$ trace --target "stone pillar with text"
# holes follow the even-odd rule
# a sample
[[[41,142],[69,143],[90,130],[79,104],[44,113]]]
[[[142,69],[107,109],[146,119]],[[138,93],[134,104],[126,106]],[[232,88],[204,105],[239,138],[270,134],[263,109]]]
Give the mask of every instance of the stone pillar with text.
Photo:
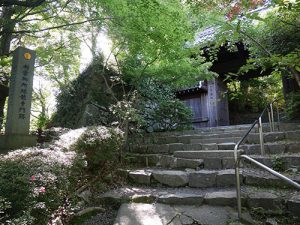
[[[17,149],[19,148],[33,146],[36,144],[36,136],[29,135],[30,121],[31,105],[33,85],[33,80],[35,59],[36,55],[34,51],[27,49],[23,47],[18,47],[14,52],[9,90],[8,107],[5,131],[5,135],[0,137],[0,149],[3,150]]]
[[[209,127],[225,126],[229,125],[229,117],[228,100],[226,94],[225,94],[227,90],[226,86],[221,78],[216,78],[208,81],[208,101]]]

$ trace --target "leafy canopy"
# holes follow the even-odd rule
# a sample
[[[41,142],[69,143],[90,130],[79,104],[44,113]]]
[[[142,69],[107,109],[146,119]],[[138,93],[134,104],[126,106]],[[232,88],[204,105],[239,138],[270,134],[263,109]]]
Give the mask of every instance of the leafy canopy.
[[[99,1],[104,14],[112,18],[107,24],[109,31],[109,35],[113,41],[114,54],[118,62],[119,68],[122,74],[126,75],[125,79],[129,80],[134,83],[138,81],[142,77],[147,76],[173,83],[175,87],[189,83],[194,82],[206,73],[207,65],[202,65],[204,59],[198,58],[191,58],[191,54],[197,54],[198,50],[192,46],[187,46],[188,41],[192,42],[195,34],[187,8],[180,1],[168,0],[139,0],[135,1],[125,0],[114,0],[110,1],[98,0]]]

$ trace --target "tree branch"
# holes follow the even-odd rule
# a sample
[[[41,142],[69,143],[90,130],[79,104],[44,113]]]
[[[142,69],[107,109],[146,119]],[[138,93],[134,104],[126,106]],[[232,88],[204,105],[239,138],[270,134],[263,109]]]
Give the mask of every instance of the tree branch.
[[[50,27],[38,30],[25,30],[15,31],[11,33],[35,33],[47,31],[71,26],[84,24],[92,21],[97,21],[101,19],[106,20],[112,19],[112,17],[105,17],[103,18],[91,19],[83,21],[77,22],[67,24],[57,25],[59,26]],[[0,36],[2,33],[1,31]]]
[[[28,0],[23,1],[19,0],[0,0],[0,6],[19,6],[31,8],[32,7],[36,7],[41,5],[46,1],[44,0],[38,0],[34,1]]]

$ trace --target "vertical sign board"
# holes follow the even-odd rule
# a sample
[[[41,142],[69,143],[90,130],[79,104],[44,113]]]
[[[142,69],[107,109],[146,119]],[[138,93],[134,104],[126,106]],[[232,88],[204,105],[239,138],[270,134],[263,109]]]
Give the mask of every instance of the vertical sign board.
[[[34,51],[27,49],[23,47],[18,47],[15,51],[13,56],[12,71],[9,90],[8,110],[7,114],[6,131],[5,130],[6,135],[15,134],[20,134],[29,135],[30,121],[31,104],[33,84],[33,79],[34,67],[36,55]]]
[[[216,85],[216,80],[214,79],[209,81],[208,82],[208,107],[209,123],[209,127],[214,127],[218,126],[217,121],[218,121],[217,114],[217,102]]]
[[[218,90],[217,88],[218,101],[218,105],[217,109],[218,115],[218,126],[224,126],[229,125],[229,116],[228,101],[226,93],[227,92],[227,88],[223,80],[219,78],[217,80],[217,84]]]

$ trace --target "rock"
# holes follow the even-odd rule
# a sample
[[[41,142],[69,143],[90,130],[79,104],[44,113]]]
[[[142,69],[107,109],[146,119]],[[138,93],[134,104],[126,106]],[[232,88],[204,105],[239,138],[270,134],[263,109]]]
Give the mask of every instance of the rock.
[[[105,209],[101,207],[89,207],[87,208],[86,208],[76,213],[75,216],[82,216],[84,215],[95,211],[100,212],[98,211],[103,212]]]
[[[260,145],[258,144],[250,144],[248,145],[242,145],[241,148],[245,150],[245,154],[249,155],[254,154],[260,154],[261,152]]]
[[[192,187],[203,187],[201,188],[208,187],[214,187],[216,184],[216,177],[217,173],[216,171],[202,170],[200,171],[193,172],[189,174],[189,186]]]
[[[158,201],[160,203],[175,205],[202,205],[204,198],[204,196],[202,195],[188,194],[182,193],[179,193],[175,194],[167,194],[159,196]]]
[[[92,196],[92,194],[90,190],[88,189],[85,190],[78,194],[78,197],[82,198],[85,202],[89,203]]]
[[[268,133],[264,134],[264,141],[267,142],[272,142],[279,141],[285,139],[285,133],[283,132],[276,132],[272,133]]]
[[[259,174],[249,173],[251,172],[246,172],[244,176],[245,177],[244,182],[244,183],[248,185],[252,185],[262,187],[271,187],[275,186],[278,187],[282,187],[287,184],[283,182],[283,181],[276,177],[270,174],[263,173]]]
[[[222,168],[225,169],[230,169],[235,168],[235,162],[233,158],[223,158],[222,161]],[[242,163],[240,160],[240,164],[242,168]]]
[[[300,160],[299,160],[300,158],[298,154],[294,155],[284,155],[282,158],[282,159],[285,163],[286,168],[285,169],[293,167],[297,167],[300,166]]]
[[[131,202],[138,203],[150,203],[155,202],[156,198],[156,197],[151,194],[134,194],[131,198]]]
[[[287,143],[286,149],[287,147],[287,152],[292,153],[299,153],[300,151],[300,143]]]
[[[237,217],[232,215],[234,210],[230,208],[226,207],[216,207],[204,205],[198,207],[192,206],[181,206],[177,205],[171,206],[170,205],[155,203],[157,204],[139,204],[134,203],[130,204],[123,204],[120,208],[116,219],[114,225],[164,225],[168,224],[173,225],[182,225],[199,224],[222,225],[227,225],[231,221],[236,221]]]
[[[186,186],[188,183],[188,175],[186,172],[180,171],[175,171],[162,170],[158,171],[153,171],[152,176],[153,174],[154,179],[163,184],[171,187],[175,187]]]
[[[143,170],[135,170],[137,171],[133,171],[129,172],[129,178],[133,181],[140,184],[145,184],[150,185],[151,181],[151,172],[150,172]]]
[[[180,140],[179,142],[178,137],[174,136],[168,136],[165,138],[166,142],[167,143],[180,143]]]
[[[176,165],[177,168],[188,168],[197,169],[198,167],[202,167],[203,165],[203,160],[201,159],[187,159],[177,158]]]
[[[140,153],[146,153],[147,151],[147,145],[140,145],[134,144],[136,145],[131,145],[129,149],[131,151],[129,152]]]
[[[180,143],[171,143],[173,144],[169,144],[169,152],[172,153],[176,151],[180,151],[184,150],[184,144]]]
[[[123,204],[120,208],[115,222],[114,225],[148,225],[152,224],[159,225],[163,225],[162,221],[157,211],[157,207],[155,205],[149,204],[144,204],[134,203],[132,204]],[[168,211],[172,210],[168,208]]]
[[[148,145],[147,149],[147,153],[168,153],[169,151],[169,145],[164,144],[160,145],[156,145],[157,144],[153,145]]]
[[[229,142],[227,143],[222,143],[218,144],[218,149],[221,150],[233,150],[235,148],[235,144],[237,143]]]
[[[294,131],[290,131],[286,132],[286,138],[290,140],[295,140],[299,141],[300,133],[300,131],[298,130]]]
[[[205,203],[209,204],[210,205],[227,206],[234,206],[237,204],[236,197],[236,192],[234,191],[221,191],[217,192],[207,193],[205,196]]]
[[[226,169],[228,170],[219,171],[216,178],[216,183],[218,187],[225,187],[234,186],[236,183],[235,170],[233,169]],[[243,179],[240,173],[240,180],[242,181]]]
[[[299,216],[300,214],[300,195],[296,195],[294,196],[288,200],[287,205],[288,211],[289,211],[295,216]]]
[[[184,148],[184,150],[188,151],[197,150],[202,150],[202,145],[200,144],[186,144]]]
[[[285,152],[285,148],[287,147],[283,144],[272,143],[268,143],[266,146],[266,149],[269,154],[281,154]]]
[[[160,155],[156,154],[147,154],[149,155],[144,155],[144,160],[142,161],[143,165],[148,166],[146,167],[152,166],[156,166],[156,165],[159,161],[159,159]]]
[[[278,225],[278,224],[276,220],[272,218],[268,218],[266,221],[265,225]]]
[[[204,161],[204,168],[207,169],[222,169],[223,165],[222,167],[222,159],[218,158],[205,158]]]
[[[160,157],[159,164],[160,166],[164,168],[175,168],[176,166],[176,158],[172,156],[167,155],[163,155]]]
[[[250,194],[248,196],[247,202],[249,207],[253,207],[256,208],[261,207],[265,209],[275,210],[280,209],[282,208],[282,204],[280,200],[275,194],[268,192],[258,192]]]
[[[218,145],[214,143],[210,144],[203,144],[202,147],[203,150],[217,150],[218,149]]]
[[[188,136],[182,135],[184,136],[179,136],[178,138],[178,142],[185,144],[191,144],[191,138],[188,134]]]
[[[185,215],[181,215],[180,217],[180,221],[182,224],[183,225],[189,225],[193,224],[194,220],[191,218]]]

